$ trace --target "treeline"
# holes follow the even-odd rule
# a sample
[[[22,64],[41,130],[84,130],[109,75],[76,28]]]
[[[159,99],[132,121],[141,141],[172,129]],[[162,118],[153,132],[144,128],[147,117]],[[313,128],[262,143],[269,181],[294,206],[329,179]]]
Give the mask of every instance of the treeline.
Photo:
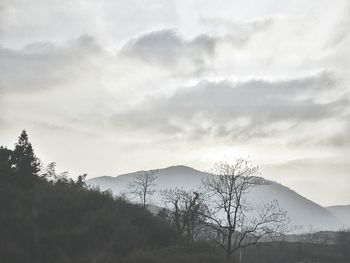
[[[271,234],[271,228],[266,227],[266,220],[253,222],[253,232],[245,222],[242,228],[233,228],[228,220],[227,226],[208,222],[219,220],[203,202],[201,195],[195,192],[184,192],[178,189],[164,193],[168,209],[160,210],[158,215],[151,214],[146,207],[146,196],[153,191],[150,187],[155,179],[154,173],[148,173],[138,177],[133,186],[136,194],[140,196],[140,205],[133,204],[121,197],[115,197],[109,192],[102,192],[95,188],[88,187],[85,183],[86,174],[78,176],[77,180],[70,179],[66,173],[56,174],[54,162],[44,167],[35,154],[26,132],[23,130],[13,150],[0,146],[0,263],[146,263],[217,263],[242,261],[247,263],[302,262],[349,262],[350,240],[349,235],[345,235],[341,244],[337,246],[323,246],[281,242],[277,243],[273,242],[263,244],[252,238],[254,234]],[[233,167],[225,164],[220,166],[216,177],[206,182],[207,190],[220,190],[219,194],[226,193],[227,182],[234,183],[241,191],[231,189],[230,196],[243,195],[245,190],[256,182],[247,177],[233,177],[237,171],[255,171],[255,167],[247,167],[246,163],[242,162]],[[264,206],[264,215],[270,215],[268,219],[274,223],[280,214],[271,206]],[[210,233],[211,238],[197,238],[206,233]],[[261,226],[264,222],[264,229],[260,230],[254,226]],[[232,242],[238,238],[242,238],[241,243]],[[232,199],[232,204],[241,204]],[[328,261],[322,261],[326,254]],[[232,210],[241,213],[245,210]],[[227,174],[227,168],[233,169]],[[146,178],[148,184],[142,184]],[[209,232],[202,231],[210,227]],[[215,200],[221,205],[220,199]]]
[[[121,198],[115,198],[108,192],[104,192],[86,187],[84,180],[86,175],[79,176],[76,181],[68,178],[66,174],[56,174],[54,162],[44,168],[40,163],[39,159],[35,156],[32,146],[28,139],[27,133],[23,131],[18,140],[13,151],[4,147],[0,147],[0,263],[32,263],[48,262],[52,263],[79,262],[83,263],[94,262],[112,263],[123,262],[144,262],[163,258],[162,262],[196,262],[192,255],[177,248],[179,243],[179,238],[173,226],[161,217],[152,215],[146,208],[132,204]],[[205,252],[204,258],[211,258]]]

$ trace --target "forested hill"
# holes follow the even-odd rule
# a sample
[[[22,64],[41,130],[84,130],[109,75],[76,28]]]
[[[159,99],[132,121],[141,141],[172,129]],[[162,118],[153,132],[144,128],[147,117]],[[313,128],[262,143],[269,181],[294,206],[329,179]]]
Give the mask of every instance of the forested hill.
[[[42,169],[24,130],[12,151],[1,146],[0,150],[0,263],[32,263],[48,262],[52,263],[79,262],[119,262],[132,251],[141,250],[159,249],[175,243],[177,238],[176,234],[170,225],[160,218],[152,216],[146,209],[129,203],[121,199],[115,199],[110,194],[91,189],[87,189],[84,185],[84,176],[80,176],[76,182],[68,178],[63,174],[58,176],[54,171],[54,163]]]

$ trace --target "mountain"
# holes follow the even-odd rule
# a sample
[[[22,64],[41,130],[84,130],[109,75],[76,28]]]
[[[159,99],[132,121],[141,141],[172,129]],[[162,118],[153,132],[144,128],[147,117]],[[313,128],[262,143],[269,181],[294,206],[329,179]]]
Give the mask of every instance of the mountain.
[[[255,204],[276,200],[279,202],[280,207],[286,210],[291,221],[291,224],[301,227],[303,232],[326,230],[336,230],[344,227],[344,223],[340,220],[332,213],[327,209],[304,197],[292,190],[278,183],[271,181],[268,184],[255,187],[251,190],[247,197],[250,203]],[[208,176],[208,173],[202,172],[186,166],[179,165],[161,169],[158,169],[156,184],[156,190],[163,190],[177,187],[187,190],[196,189],[200,186],[202,178]],[[92,186],[99,186],[101,190],[110,190],[115,194],[119,194],[126,193],[130,190],[128,186],[134,179],[138,172],[134,172],[113,177],[109,176],[98,177],[88,180],[88,184]],[[152,202],[156,205],[162,206],[160,192],[158,191],[152,198]]]
[[[326,207],[326,209],[341,221],[346,229],[350,229],[350,205],[341,205],[337,206],[332,206]]]
[[[178,187],[178,188],[182,188],[187,190],[197,188],[199,187],[202,178],[207,175],[207,173],[201,172],[192,168],[184,166],[178,165],[180,166],[174,166],[162,169],[158,169],[156,184],[157,190],[161,190]],[[115,194],[120,194],[128,191],[128,185],[133,181],[135,177],[140,171],[137,172],[129,173],[117,176],[116,177],[106,176],[99,177],[88,180],[88,184],[93,185],[99,186],[101,190],[105,190],[110,189]]]

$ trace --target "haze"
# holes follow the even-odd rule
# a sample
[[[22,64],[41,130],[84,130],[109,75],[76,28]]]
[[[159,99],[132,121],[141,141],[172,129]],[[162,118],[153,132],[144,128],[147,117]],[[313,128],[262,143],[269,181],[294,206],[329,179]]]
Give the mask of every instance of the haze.
[[[86,171],[91,177],[183,164],[205,171],[216,161],[249,156],[252,162],[261,166],[262,176],[284,184],[306,197],[323,205],[350,204],[350,108],[349,103],[350,85],[350,8],[349,1],[304,0],[224,1],[182,0],[178,1],[133,0],[105,1],[63,1],[5,0],[0,3],[0,133],[1,142],[11,147],[23,128],[27,129],[36,151],[44,163],[56,161],[60,171],[68,170],[73,178]]]

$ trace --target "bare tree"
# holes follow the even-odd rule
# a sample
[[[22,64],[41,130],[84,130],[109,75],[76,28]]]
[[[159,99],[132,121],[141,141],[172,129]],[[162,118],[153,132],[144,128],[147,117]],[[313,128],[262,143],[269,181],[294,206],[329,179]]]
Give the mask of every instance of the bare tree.
[[[169,209],[171,221],[173,222],[179,235],[183,238],[184,243],[189,246],[193,243],[205,225],[205,218],[203,214],[205,210],[205,205],[202,198],[198,192],[190,190],[188,191],[180,189],[174,188],[176,189],[168,189],[162,192],[163,201],[166,207]]]
[[[147,204],[149,196],[151,196],[155,193],[155,189],[154,188],[156,184],[155,183],[157,176],[158,170],[150,170],[146,171],[142,171],[138,172],[138,173],[133,181],[129,184],[129,188],[131,189],[130,193],[138,197],[143,207],[145,207]]]
[[[287,229],[289,222],[286,212],[279,207],[277,201],[274,201],[255,206],[247,202],[247,195],[252,188],[258,185],[268,183],[260,177],[259,169],[257,166],[253,166],[244,159],[239,159],[233,164],[229,164],[225,162],[216,164],[213,169],[211,174],[202,180],[203,187],[210,201],[205,215],[208,221],[216,233],[215,241],[225,252],[228,259],[230,259],[233,253],[248,246],[255,245],[264,237],[270,237],[284,233]]]

